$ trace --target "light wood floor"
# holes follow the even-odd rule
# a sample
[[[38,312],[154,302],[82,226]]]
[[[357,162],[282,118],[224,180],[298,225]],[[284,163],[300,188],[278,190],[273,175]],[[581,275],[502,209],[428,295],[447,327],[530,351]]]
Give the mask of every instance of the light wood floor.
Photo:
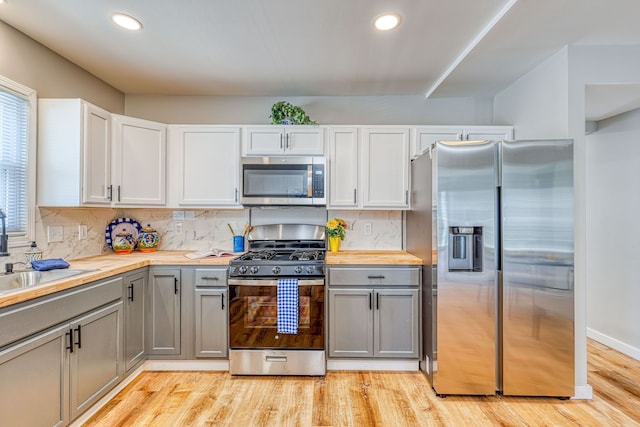
[[[423,373],[416,372],[354,372],[332,371],[324,377],[234,377],[222,372],[145,372],[138,377],[84,425],[91,426],[356,426],[631,426],[640,426],[640,362],[591,340],[588,344],[588,381],[595,391],[593,400],[561,400],[553,398],[485,397],[436,397]]]

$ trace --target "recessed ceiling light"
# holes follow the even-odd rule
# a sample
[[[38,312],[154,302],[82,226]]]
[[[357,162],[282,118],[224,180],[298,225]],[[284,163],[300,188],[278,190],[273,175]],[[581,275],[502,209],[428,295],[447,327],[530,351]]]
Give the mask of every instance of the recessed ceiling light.
[[[112,20],[118,25],[123,28],[134,31],[140,30],[143,27],[140,21],[133,17],[125,14],[120,13],[116,13],[112,15]]]
[[[374,21],[374,26],[379,30],[385,31],[390,30],[398,26],[400,22],[400,16],[395,14],[387,14],[376,17]]]

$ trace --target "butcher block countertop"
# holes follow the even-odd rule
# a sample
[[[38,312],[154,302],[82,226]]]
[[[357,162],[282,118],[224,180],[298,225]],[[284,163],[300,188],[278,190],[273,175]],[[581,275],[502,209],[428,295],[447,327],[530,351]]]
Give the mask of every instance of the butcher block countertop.
[[[210,257],[194,260],[184,255],[193,251],[157,251],[144,253],[136,252],[126,255],[106,254],[69,261],[70,269],[91,270],[89,272],[36,286],[26,288],[5,294],[0,294],[0,308],[54,293],[147,266],[184,266],[207,267],[221,266],[226,267],[233,256],[217,257]],[[326,265],[421,265],[421,260],[403,251],[340,251],[336,253],[327,252]]]
[[[326,252],[325,262],[328,266],[335,265],[421,265],[422,261],[418,258],[404,251],[379,251],[349,250],[341,250],[338,252]]]

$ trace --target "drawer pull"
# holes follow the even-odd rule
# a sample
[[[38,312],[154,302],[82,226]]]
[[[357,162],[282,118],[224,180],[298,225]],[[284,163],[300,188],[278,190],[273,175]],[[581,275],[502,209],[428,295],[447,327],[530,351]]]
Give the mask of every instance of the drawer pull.
[[[202,276],[201,279],[204,280],[212,280],[216,281],[220,279],[219,278],[214,276]]]
[[[385,279],[385,276],[383,275],[370,275],[366,277],[368,277],[368,279]]]

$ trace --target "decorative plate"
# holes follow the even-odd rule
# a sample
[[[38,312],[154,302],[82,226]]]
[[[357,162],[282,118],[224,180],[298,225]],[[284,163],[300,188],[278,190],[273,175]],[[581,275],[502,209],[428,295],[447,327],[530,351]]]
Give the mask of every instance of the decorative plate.
[[[130,233],[135,241],[136,243],[138,240],[138,236],[142,228],[140,224],[135,220],[131,218],[117,218],[110,223],[107,227],[105,231],[105,237],[107,245],[112,248],[112,244],[117,234],[122,232],[126,232]]]

